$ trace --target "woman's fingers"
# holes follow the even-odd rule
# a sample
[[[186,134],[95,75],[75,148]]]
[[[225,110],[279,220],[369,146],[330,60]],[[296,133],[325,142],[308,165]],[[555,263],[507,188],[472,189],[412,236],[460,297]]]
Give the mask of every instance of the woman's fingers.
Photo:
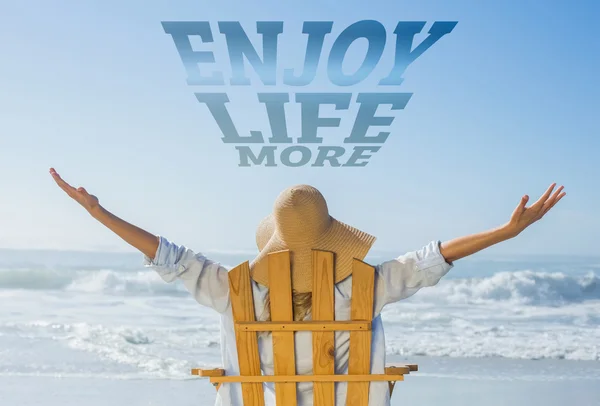
[[[549,198],[549,203],[550,201],[553,205],[556,202],[564,188],[564,186],[560,186],[554,193],[550,199]]]
[[[552,183],[546,191],[531,207],[537,209],[541,209],[550,196],[553,190],[556,185],[556,183]]]
[[[566,194],[566,192],[562,192],[555,197],[555,199],[553,195],[553,200],[550,205],[549,205],[543,209],[543,214],[541,215],[544,215],[562,199]]]
[[[525,207],[529,199],[529,197],[528,195],[524,195],[521,199],[518,205],[514,211],[513,214],[513,216],[520,216],[525,211]]]
[[[561,194],[564,188],[564,186],[560,186],[549,199],[547,199],[543,206],[543,207],[542,211],[545,212],[549,210],[558,200],[557,200]]]
[[[519,205],[519,209],[524,210],[527,203],[529,199],[529,197],[528,195],[524,195],[521,200]]]
[[[50,173],[55,181],[58,185],[62,189],[70,196],[74,198],[77,194],[78,191],[72,186],[62,179],[62,177],[53,169],[55,168],[51,168]]]

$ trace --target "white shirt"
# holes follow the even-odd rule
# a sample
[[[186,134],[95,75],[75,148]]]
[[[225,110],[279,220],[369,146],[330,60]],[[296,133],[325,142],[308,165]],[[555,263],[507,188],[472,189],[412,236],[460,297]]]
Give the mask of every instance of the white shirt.
[[[222,362],[226,375],[240,375],[235,340],[234,323],[229,297],[228,270],[218,263],[211,261],[201,254],[172,243],[161,236],[160,241],[154,260],[144,256],[145,265],[154,269],[167,283],[180,279],[198,302],[215,310],[220,313]],[[447,263],[439,249],[440,241],[433,241],[417,251],[411,252],[377,266],[375,276],[374,317],[372,324],[371,374],[383,374],[386,363],[384,332],[380,314],[384,306],[409,297],[421,288],[435,285],[454,266]],[[295,337],[296,361],[297,374],[312,374],[312,332],[296,332]],[[335,285],[335,320],[350,320],[351,276]],[[349,347],[349,331],[335,333],[335,374],[347,374]],[[216,406],[242,406],[241,384],[222,384],[217,395]],[[274,369],[271,334],[259,335],[258,343],[262,370],[264,375],[274,375]],[[370,387],[369,406],[390,406],[388,382],[371,382]],[[312,383],[297,383],[297,406],[313,406]],[[252,281],[256,318],[262,314],[268,288]],[[336,383],[336,406],[345,406],[347,383]],[[264,385],[265,395],[265,406],[275,406],[274,383],[268,383]]]

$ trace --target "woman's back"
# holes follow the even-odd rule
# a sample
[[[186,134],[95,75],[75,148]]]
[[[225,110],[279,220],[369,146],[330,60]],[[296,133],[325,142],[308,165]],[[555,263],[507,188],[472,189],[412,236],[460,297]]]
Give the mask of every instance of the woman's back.
[[[155,259],[145,258],[146,264],[156,270],[166,282],[181,280],[199,303],[212,308],[221,314],[221,340],[222,362],[227,376],[240,376],[234,322],[229,293],[229,274],[226,268],[182,246],[175,245],[161,236]],[[432,241],[420,250],[408,253],[393,260],[385,262],[375,267],[374,296],[371,355],[371,373],[382,375],[385,371],[385,342],[382,322],[379,314],[384,306],[410,296],[423,287],[435,285],[451,268],[440,253],[438,241]],[[297,332],[295,354],[297,374],[310,374],[312,370],[312,334],[308,332]],[[335,320],[349,320],[352,289],[352,275],[335,284],[334,290]],[[348,373],[349,332],[338,332],[335,337],[335,372],[339,374]],[[258,341],[262,372],[266,375],[273,375],[274,369],[272,340],[270,334],[261,334]],[[241,384],[223,384],[219,390],[216,406],[242,406]],[[388,386],[386,382],[371,382],[370,388],[369,406],[389,406]],[[269,288],[252,280],[253,300],[257,320],[264,314]],[[312,405],[312,383],[302,383],[297,386],[298,406]],[[340,383],[336,385],[336,406],[345,406],[347,384]],[[275,406],[274,384],[265,384],[265,406]]]

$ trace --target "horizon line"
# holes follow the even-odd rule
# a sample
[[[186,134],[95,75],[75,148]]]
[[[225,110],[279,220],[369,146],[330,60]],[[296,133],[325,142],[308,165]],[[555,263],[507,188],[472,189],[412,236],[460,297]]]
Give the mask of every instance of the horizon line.
[[[143,255],[143,253],[134,249],[130,250],[83,249],[35,248],[22,248],[0,247],[0,251],[46,252],[59,253],[95,254],[126,255]],[[566,257],[595,258],[600,258],[600,254],[591,254],[547,253],[504,253],[493,254],[483,252],[479,252],[461,260],[472,259],[474,255],[476,258],[501,259],[520,258],[545,257],[551,258]],[[258,255],[258,250],[241,249],[235,250],[226,250],[215,248],[200,250],[194,252],[205,254],[230,255]],[[380,249],[370,251],[366,256],[391,255],[395,257],[403,254],[404,252],[400,250],[384,250]]]

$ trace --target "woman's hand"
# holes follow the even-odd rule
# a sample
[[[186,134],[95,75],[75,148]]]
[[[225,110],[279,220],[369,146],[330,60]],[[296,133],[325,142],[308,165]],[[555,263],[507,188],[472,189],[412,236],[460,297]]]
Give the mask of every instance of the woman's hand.
[[[566,193],[562,191],[565,186],[560,186],[552,195],[552,193],[557,183],[553,183],[541,197],[534,204],[529,207],[525,207],[529,199],[527,195],[523,196],[519,204],[514,211],[509,222],[507,223],[506,227],[511,233],[513,237],[519,234],[526,228],[543,217],[551,208],[555,206]]]
[[[67,194],[81,205],[89,212],[91,213],[100,207],[98,198],[95,196],[90,194],[82,187],[75,188],[62,179],[60,175],[56,172],[54,168],[50,168],[50,173],[57,184],[60,188],[64,190]]]

